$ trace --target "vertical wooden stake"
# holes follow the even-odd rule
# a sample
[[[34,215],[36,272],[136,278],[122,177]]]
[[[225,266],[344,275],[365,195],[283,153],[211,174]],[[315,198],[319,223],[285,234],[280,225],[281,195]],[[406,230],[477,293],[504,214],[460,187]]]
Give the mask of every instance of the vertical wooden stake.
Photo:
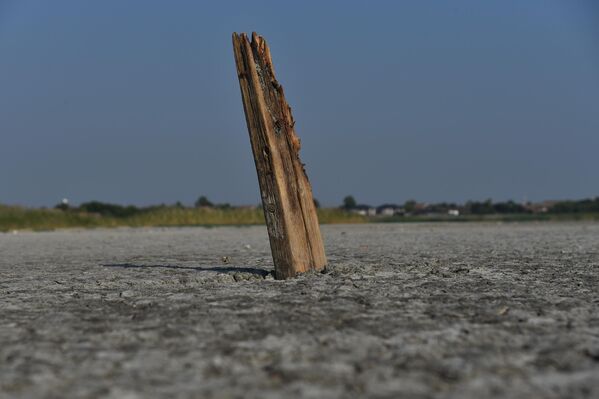
[[[251,43],[246,35],[234,33],[233,38],[234,53],[246,119],[258,177],[264,211],[275,268],[275,278],[284,279],[309,270],[322,270],[326,265],[326,259],[311,188],[309,181],[299,157],[300,141],[294,130],[294,122],[290,108],[285,99],[283,88],[276,80],[269,49],[264,39],[253,32]]]

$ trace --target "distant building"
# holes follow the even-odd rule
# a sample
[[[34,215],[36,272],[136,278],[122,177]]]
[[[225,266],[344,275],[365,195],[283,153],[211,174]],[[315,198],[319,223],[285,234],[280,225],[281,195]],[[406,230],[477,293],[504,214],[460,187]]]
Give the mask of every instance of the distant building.
[[[360,215],[365,216],[375,216],[377,213],[377,209],[368,205],[360,204],[353,208],[352,211]]]
[[[526,210],[533,213],[545,213],[549,211],[554,205],[560,201],[551,200],[547,200],[539,203],[527,203],[523,205]]]
[[[448,215],[453,216],[458,216],[460,215],[460,211],[457,209],[449,209],[448,211]]]
[[[387,207],[388,208],[383,208],[379,210],[377,210],[377,214],[379,214],[383,216],[392,216],[395,214],[395,210],[393,208]]]
[[[404,211],[403,210],[399,205],[393,204],[385,204],[378,206],[376,209],[376,214],[382,216],[386,216],[403,215]]]
[[[416,203],[414,207],[414,213],[425,213],[427,210],[429,206],[427,203]]]

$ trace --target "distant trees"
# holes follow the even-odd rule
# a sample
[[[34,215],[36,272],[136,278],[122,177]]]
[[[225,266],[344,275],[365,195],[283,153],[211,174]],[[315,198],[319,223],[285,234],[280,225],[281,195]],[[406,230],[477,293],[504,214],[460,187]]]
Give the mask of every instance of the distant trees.
[[[55,205],[54,209],[59,209],[63,211],[69,210],[69,203],[68,199],[64,198],[59,204]]]
[[[353,196],[349,195],[343,199],[342,209],[349,210],[356,208],[357,204],[357,203]]]
[[[70,207],[68,202],[64,201],[55,206],[55,208],[74,213],[80,212],[98,215],[106,217],[122,218],[126,218],[166,208],[179,209],[183,210],[187,207],[179,201],[172,205],[168,205],[164,204],[144,207],[139,207],[132,205],[125,206],[97,201],[91,201],[80,204],[78,207]],[[201,196],[195,203],[195,207],[212,207],[224,210],[233,208],[229,203],[215,204],[208,200],[206,196]]]
[[[455,203],[441,202],[442,203],[437,203],[429,205],[427,209],[427,211],[432,212],[430,213],[446,214],[453,210],[458,210],[459,213],[461,207]]]
[[[227,203],[218,203],[216,204],[211,201],[205,196],[201,195],[195,203],[195,207],[198,208],[217,208],[223,210],[231,209],[232,208],[231,204]]]
[[[215,205],[210,201],[209,201],[207,197],[202,195],[198,199],[195,203],[195,207],[212,207]]]
[[[494,211],[497,213],[513,213],[511,214],[520,213],[527,213],[530,211],[523,205],[515,202],[511,200],[510,201],[495,203],[493,206]]]
[[[491,198],[483,202],[473,201],[469,201],[465,204],[464,209],[465,213],[476,214],[490,214],[494,213],[493,204]]]
[[[416,210],[417,202],[414,200],[409,200],[405,202],[403,208],[404,206],[404,211],[407,213],[412,213]]]
[[[464,213],[476,214],[480,215],[485,214],[506,214],[529,213],[530,211],[523,205],[510,200],[503,202],[497,202],[495,203],[490,199],[483,202],[469,201],[464,205]]]
[[[133,205],[125,206],[115,204],[105,203],[97,201],[92,201],[83,203],[79,206],[79,210],[85,212],[90,213],[99,214],[103,216],[108,216],[121,218],[133,216],[142,212],[143,210]]]
[[[499,202],[494,202],[490,199],[483,201],[469,201],[464,204],[460,204],[444,202],[428,204],[410,200],[406,201],[402,207],[392,204],[385,204],[377,207],[377,213],[382,213],[383,209],[390,208],[394,209],[394,214],[419,215],[425,215],[446,214],[457,211],[461,214],[481,215],[538,213],[569,214],[599,213],[599,197],[589,199],[561,201],[548,201],[536,204],[529,203],[521,204],[511,200]],[[116,218],[125,218],[157,210],[162,208],[187,209],[185,205],[178,201],[172,205],[165,204],[152,206],[139,207],[132,205],[125,206],[116,204],[94,201],[85,202],[78,206],[71,206],[66,198],[53,208],[72,213],[81,212]],[[347,211],[371,212],[374,208],[368,205],[359,204],[351,194],[343,198],[343,202],[340,208]],[[236,208],[228,203],[214,203],[202,194],[195,203],[195,208],[208,208],[226,210]],[[321,208],[318,200],[314,199],[315,208]]]
[[[561,201],[554,204],[549,210],[549,212],[554,213],[586,213],[599,212],[599,197],[596,197],[592,199],[585,199],[577,201]]]

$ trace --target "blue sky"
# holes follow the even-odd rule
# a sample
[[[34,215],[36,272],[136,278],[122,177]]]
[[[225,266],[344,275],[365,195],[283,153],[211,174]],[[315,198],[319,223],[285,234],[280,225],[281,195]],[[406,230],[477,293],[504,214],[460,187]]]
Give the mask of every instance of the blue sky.
[[[599,196],[599,6],[595,1],[516,0],[478,1],[313,1],[291,2],[262,1],[226,2],[123,0],[84,1],[76,0],[0,0],[0,204],[53,205],[65,196],[76,204],[91,199],[139,205],[180,201],[190,204],[202,193],[219,202],[258,204],[259,193],[232,55],[231,32],[258,31],[270,44],[279,81],[284,85],[303,145],[301,154],[317,197],[324,205],[337,205],[347,193],[366,203],[403,202],[411,198],[427,202],[443,201],[576,198]]]

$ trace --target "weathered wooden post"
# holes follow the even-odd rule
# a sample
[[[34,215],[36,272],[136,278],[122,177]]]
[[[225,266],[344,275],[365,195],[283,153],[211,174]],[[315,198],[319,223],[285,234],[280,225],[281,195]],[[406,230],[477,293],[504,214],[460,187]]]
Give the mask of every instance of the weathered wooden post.
[[[310,184],[299,157],[300,141],[294,130],[294,122],[290,108],[285,99],[283,89],[276,79],[269,49],[264,39],[253,32],[251,43],[246,35],[234,33],[233,38],[234,53],[246,119],[258,177],[264,211],[275,268],[275,278],[284,279],[309,270],[322,270],[326,265],[326,258]]]

